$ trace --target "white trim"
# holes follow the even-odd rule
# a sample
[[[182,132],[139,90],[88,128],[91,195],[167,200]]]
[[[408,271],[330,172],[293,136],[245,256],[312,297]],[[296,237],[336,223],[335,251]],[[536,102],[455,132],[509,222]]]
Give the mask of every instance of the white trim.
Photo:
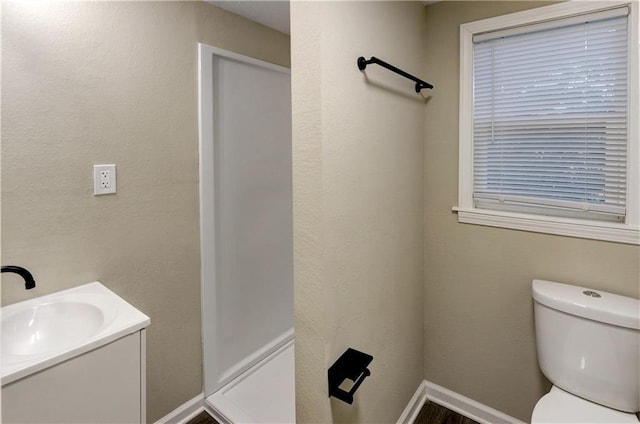
[[[199,136],[199,199],[201,268],[200,272],[201,278],[201,312],[202,316],[203,374],[202,382],[203,386],[203,393],[207,393],[207,375],[213,373],[211,361],[206,359],[207,350],[206,345],[208,333],[212,338],[216,338],[215,327],[212,322],[215,318],[215,311],[207,305],[208,299],[215,298],[215,284],[205,284],[210,276],[215,277],[215,255],[211,255],[207,261],[203,260],[205,252],[213,251],[215,244],[213,238],[215,234],[214,215],[209,219],[205,219],[205,212],[211,211],[212,216],[215,212],[213,190],[202,182],[213,180],[213,166],[205,159],[213,156],[213,77],[213,62],[210,47],[199,42],[198,47],[198,114]],[[211,237],[210,241],[206,236]]]
[[[615,1],[588,1],[574,0],[548,6],[540,7],[514,13],[494,17],[463,24],[462,26],[469,32],[476,34],[506,29],[519,26],[545,22],[600,11],[617,8],[631,4],[631,0]]]
[[[218,413],[209,403],[205,401],[204,406],[204,410],[213,418],[219,423],[222,424],[235,424],[230,421],[223,415]]]
[[[227,416],[220,412],[209,403],[205,401],[204,406],[204,410],[215,420],[221,424],[234,424],[234,422]],[[231,403],[225,407],[228,409],[232,409],[236,410],[237,409],[235,405]],[[246,420],[242,422],[248,423],[251,421]]]
[[[473,208],[473,147],[472,143],[473,137],[473,34],[468,24],[460,25],[460,64],[459,101],[459,174],[458,207],[463,208]]]
[[[248,56],[243,55],[227,50],[215,47],[202,43],[198,43],[199,51],[202,55],[207,55],[211,56],[213,55],[233,60],[247,64],[284,73],[289,74],[292,72],[289,68],[261,60]]]
[[[629,106],[628,134],[629,140],[640,140],[640,94],[640,51],[640,8],[637,2],[630,8],[629,23],[629,65],[630,69],[629,80],[629,94],[628,98]],[[636,206],[635,208],[631,208],[627,216],[627,223],[636,228],[640,227],[640,142],[629,143],[628,160],[627,204]],[[635,166],[630,165],[635,162]]]
[[[146,329],[144,328],[140,330],[140,362],[141,366],[140,373],[140,403],[141,407],[140,414],[140,423],[147,423],[147,391],[146,387],[147,383],[147,363],[146,359],[147,355],[146,340]]]
[[[474,224],[533,232],[614,242],[638,245],[640,244],[640,230],[629,225],[564,218],[532,215],[490,210],[454,207],[453,210],[458,212],[458,223]]]
[[[418,387],[415,392],[411,399],[402,413],[396,424],[410,424],[414,423],[427,400],[427,382],[423,380]]]
[[[215,408],[210,402],[205,400],[205,409],[210,416],[215,419],[218,423],[223,424],[252,423],[237,406],[233,403],[224,398],[222,398],[217,400]],[[240,421],[234,421],[234,419],[238,419],[239,417]],[[225,413],[220,412],[220,410],[225,410]]]
[[[503,37],[507,37],[520,34],[548,29],[552,29],[558,26],[555,20],[547,20],[545,21],[512,27],[501,30],[488,32],[474,35],[473,41],[477,43]],[[625,6],[588,13],[571,17],[562,17],[562,26],[566,26],[574,24],[578,24],[617,17],[628,16],[629,12],[629,7]]]
[[[452,391],[429,381],[424,381],[427,399],[475,421],[481,424],[505,424],[509,423],[516,424],[524,424],[524,422],[478,402]]]
[[[639,5],[635,1],[570,1],[463,24],[460,28],[459,158],[458,193],[458,206],[452,209],[458,212],[458,222],[505,228],[638,245],[640,241],[640,150],[640,122],[640,102],[638,94],[640,90],[640,64]],[[621,7],[630,6],[629,25],[629,104],[628,137],[629,141],[627,184],[627,215],[625,224],[608,223],[586,220],[578,220],[476,209],[473,202],[473,61],[473,35],[493,31],[534,23],[548,22],[552,20]]]
[[[168,414],[156,421],[155,424],[185,424],[205,410],[204,405],[204,395],[201,393],[192,399],[184,403]]]

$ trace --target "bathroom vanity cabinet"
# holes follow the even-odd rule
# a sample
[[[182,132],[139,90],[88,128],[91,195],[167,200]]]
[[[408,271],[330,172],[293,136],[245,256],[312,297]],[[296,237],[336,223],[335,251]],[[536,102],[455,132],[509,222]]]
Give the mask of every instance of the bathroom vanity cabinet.
[[[2,387],[2,422],[7,423],[146,423],[145,386],[145,330],[142,329],[97,348],[10,383]]]

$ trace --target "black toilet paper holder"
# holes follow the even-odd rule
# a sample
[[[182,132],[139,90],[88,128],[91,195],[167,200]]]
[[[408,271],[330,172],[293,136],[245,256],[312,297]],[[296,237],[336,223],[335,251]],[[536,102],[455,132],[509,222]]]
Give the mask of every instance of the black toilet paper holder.
[[[372,375],[367,367],[373,359],[373,356],[356,350],[349,347],[334,363],[328,370],[329,397],[333,396],[349,404],[353,404],[353,396],[366,377]],[[355,383],[348,392],[339,387],[347,378]]]

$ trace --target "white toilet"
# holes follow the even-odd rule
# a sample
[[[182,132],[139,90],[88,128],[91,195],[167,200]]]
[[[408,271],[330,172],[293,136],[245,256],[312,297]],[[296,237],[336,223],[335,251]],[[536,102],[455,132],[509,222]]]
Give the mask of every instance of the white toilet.
[[[640,300],[572,285],[539,280],[532,282],[538,362],[543,373],[553,384],[552,389],[537,402],[532,414],[531,423],[640,423],[635,413],[640,410]]]

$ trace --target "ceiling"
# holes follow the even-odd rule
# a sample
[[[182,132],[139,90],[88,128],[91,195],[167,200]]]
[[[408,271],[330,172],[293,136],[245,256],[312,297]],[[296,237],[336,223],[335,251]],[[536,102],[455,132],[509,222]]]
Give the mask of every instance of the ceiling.
[[[286,34],[290,34],[289,1],[271,0],[207,0],[211,3],[223,9],[282,32]],[[426,5],[434,3],[440,0],[421,0],[422,3]]]
[[[256,0],[209,0],[209,2],[221,8],[284,33],[290,34],[289,1]]]

